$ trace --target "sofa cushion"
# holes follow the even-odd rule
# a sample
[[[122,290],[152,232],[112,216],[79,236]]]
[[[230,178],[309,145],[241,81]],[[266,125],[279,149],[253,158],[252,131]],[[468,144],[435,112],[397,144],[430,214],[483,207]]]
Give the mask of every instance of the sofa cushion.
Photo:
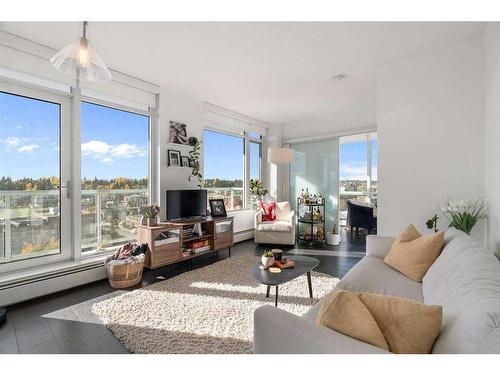
[[[262,211],[262,221],[265,222],[271,222],[276,220],[276,203],[272,201],[270,202],[260,202],[260,207]]]
[[[493,253],[482,247],[480,243],[462,232],[453,229],[446,232],[445,246],[441,255],[430,269],[423,280],[423,292],[425,303],[443,305],[443,323],[440,335],[433,348],[433,353],[500,353],[500,263]]]
[[[422,303],[407,299],[374,294],[358,293],[357,296],[370,312],[375,320],[388,344],[390,351],[394,353],[419,354],[429,354],[440,330],[442,318],[442,310],[441,306],[426,305]]]
[[[412,279],[416,281],[421,282],[425,274],[440,254],[443,248],[444,236],[443,232],[422,236],[412,224],[405,229],[392,245],[390,250],[384,259],[385,263]]]
[[[291,208],[290,204],[287,200],[283,202],[276,202],[275,208],[276,214],[276,220],[279,221],[288,221],[290,220]]]
[[[422,288],[422,284],[415,281],[407,277],[385,264],[382,259],[372,256],[365,256],[345,275],[337,285],[335,289],[342,289],[354,292],[360,292],[382,294],[411,299],[418,301],[423,302]]]
[[[379,347],[385,350],[389,350],[388,344],[377,323],[371,313],[358,297],[356,294],[346,291],[341,290],[329,295],[322,303],[316,321],[316,323],[346,335]]]
[[[284,232],[291,232],[292,228],[292,224],[288,221],[276,221],[272,222],[263,222],[258,225],[257,230],[260,231]]]

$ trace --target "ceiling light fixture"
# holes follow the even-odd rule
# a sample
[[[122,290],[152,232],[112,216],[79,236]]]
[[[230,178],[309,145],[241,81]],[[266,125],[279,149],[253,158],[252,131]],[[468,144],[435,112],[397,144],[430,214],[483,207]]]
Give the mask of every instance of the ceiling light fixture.
[[[50,62],[56,69],[77,79],[81,79],[89,81],[99,82],[103,82],[111,80],[111,73],[97,52],[91,45],[87,38],[87,29],[88,21],[83,21],[83,36],[69,44],[51,58]]]

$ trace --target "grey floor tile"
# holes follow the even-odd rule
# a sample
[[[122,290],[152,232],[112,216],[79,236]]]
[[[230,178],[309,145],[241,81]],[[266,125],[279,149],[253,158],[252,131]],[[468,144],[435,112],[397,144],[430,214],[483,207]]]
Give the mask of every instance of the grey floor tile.
[[[108,333],[100,337],[95,340],[101,349],[102,354],[125,354],[130,353],[110,331]]]
[[[21,353],[26,354],[57,354],[61,353],[56,341],[52,338],[49,339],[41,342],[37,344],[21,350]]]
[[[0,354],[14,354],[18,353],[17,339],[12,321],[8,319],[7,321],[0,325]]]
[[[53,335],[49,326],[47,320],[42,318],[41,320],[37,319],[34,319],[30,321],[26,320],[20,323],[14,322],[17,340],[20,351],[22,351],[27,348],[34,346],[50,339],[53,339]]]
[[[92,339],[87,341],[73,340],[65,340],[62,342],[56,338],[56,341],[60,349],[62,354],[101,354],[102,351],[96,340]]]

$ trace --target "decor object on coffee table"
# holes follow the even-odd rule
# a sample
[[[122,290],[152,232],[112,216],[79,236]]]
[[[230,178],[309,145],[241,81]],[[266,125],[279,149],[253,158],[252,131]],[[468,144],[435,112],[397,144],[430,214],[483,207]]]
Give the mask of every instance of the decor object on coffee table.
[[[313,299],[313,294],[311,278],[311,271],[319,265],[319,260],[311,257],[301,256],[291,256],[286,258],[293,260],[295,264],[293,268],[282,269],[280,273],[273,273],[268,270],[263,270],[260,268],[260,264],[255,264],[251,271],[254,278],[262,284],[267,285],[266,298],[269,298],[271,286],[275,286],[275,305],[277,308],[278,302],[278,289],[279,285],[284,284],[296,278],[305,274],[307,277],[309,292],[309,297]]]
[[[289,202],[276,202],[275,205],[276,221],[263,221],[263,210],[259,209],[255,214],[254,219],[254,241],[257,243],[272,244],[291,245],[295,245],[295,228],[294,211],[292,211]]]
[[[274,263],[274,253],[271,251],[267,251],[262,255],[261,260],[262,264],[264,267],[266,269],[273,265]]]
[[[474,202],[466,201],[451,201],[447,200],[444,207],[440,208],[443,214],[450,222],[449,227],[453,227],[464,232],[465,233],[470,235],[473,228],[480,219],[486,218],[486,204],[484,198],[480,198]]]

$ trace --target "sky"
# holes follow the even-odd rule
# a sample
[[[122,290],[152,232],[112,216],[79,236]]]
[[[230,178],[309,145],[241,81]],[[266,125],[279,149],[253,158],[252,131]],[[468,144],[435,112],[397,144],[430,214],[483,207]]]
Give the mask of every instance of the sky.
[[[339,160],[340,168],[339,175],[341,180],[366,180],[367,145],[366,142],[358,141],[357,142],[343,143],[339,144]],[[377,139],[372,139],[372,180],[377,180],[377,154],[378,150]]]
[[[59,176],[59,149],[60,145],[59,134],[60,126],[59,105],[0,92],[0,176],[10,176],[13,180],[25,177],[37,178],[42,177]],[[148,117],[136,114],[87,103],[82,103],[82,128],[81,132],[82,142],[82,177],[107,179],[119,177],[143,178],[148,176]]]
[[[240,137],[224,134],[208,130],[204,130],[204,179],[210,179],[215,178],[232,180],[239,179],[243,180],[244,176],[244,150],[244,139]],[[260,157],[259,148],[259,144],[250,142],[250,178],[259,179]]]

